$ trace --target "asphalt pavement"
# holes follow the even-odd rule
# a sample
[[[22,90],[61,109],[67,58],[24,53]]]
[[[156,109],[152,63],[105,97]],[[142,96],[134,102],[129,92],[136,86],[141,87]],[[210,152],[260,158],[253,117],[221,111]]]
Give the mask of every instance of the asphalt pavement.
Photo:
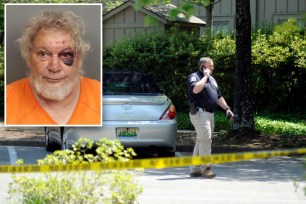
[[[188,203],[203,204],[281,204],[306,204],[306,196],[303,189],[306,185],[302,178],[305,173],[305,169],[301,158],[295,157],[274,157],[274,158],[228,163],[213,166],[213,170],[217,173],[217,177],[212,179],[192,178],[188,176],[188,168],[176,168],[156,170],[157,169],[148,169],[142,174],[138,176],[139,181],[143,184],[144,191],[139,200],[139,204],[184,204]]]
[[[245,161],[213,165],[213,169],[218,176],[212,179],[196,178],[189,177],[189,167],[154,169],[146,169],[142,172],[135,172],[136,179],[143,187],[144,191],[139,197],[138,204],[184,204],[188,203],[201,204],[260,204],[306,204],[306,196],[303,189],[306,187],[306,181],[302,177],[306,175],[303,158],[295,156],[287,157],[282,157],[273,157],[266,159],[257,159]],[[45,158],[46,152],[44,147],[0,146],[0,160],[2,164],[12,164],[18,158],[24,159],[26,163],[32,163],[40,158]],[[11,180],[11,174],[0,174],[0,203],[3,204],[9,203],[6,199],[8,195],[8,185]],[[179,157],[192,154],[189,152],[177,152],[175,156]]]
[[[266,159],[257,159],[253,160],[213,165],[213,170],[217,173],[217,177],[212,179],[194,178],[189,177],[189,167],[158,169],[147,169],[143,172],[136,173],[136,178],[143,186],[144,192],[140,195],[138,204],[184,204],[188,203],[199,204],[221,204],[225,203],[242,204],[267,204],[306,204],[306,197],[305,193],[306,183],[304,176],[306,176],[305,167],[305,162],[301,156],[293,156],[291,157],[274,157]],[[23,156],[25,160],[33,160],[32,155],[38,155],[43,158],[46,153],[44,147],[33,147],[19,146],[14,150],[14,146],[8,146],[4,153],[0,155],[0,161],[10,158],[13,160],[18,157]],[[0,174],[0,204],[8,204],[7,197],[8,184],[11,180],[11,174]],[[213,153],[251,151],[261,150],[259,149],[252,149],[245,147],[213,146]],[[193,145],[179,145],[178,148],[177,156],[190,155],[193,149]],[[15,163],[10,160],[1,164]],[[33,144],[33,140],[27,142]]]

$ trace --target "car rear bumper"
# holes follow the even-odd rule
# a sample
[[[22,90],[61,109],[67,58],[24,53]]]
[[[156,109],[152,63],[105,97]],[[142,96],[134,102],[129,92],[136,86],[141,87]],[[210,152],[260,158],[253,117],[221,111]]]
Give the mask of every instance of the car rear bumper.
[[[177,128],[177,124],[176,120],[167,120],[163,121],[133,121],[129,122],[123,121],[103,121],[103,127],[68,127],[66,128],[64,136],[66,140],[66,144],[68,147],[75,143],[80,138],[88,138],[94,141],[99,141],[100,139],[105,137],[109,139],[119,139],[122,144],[126,147],[139,148],[144,148],[161,149],[165,151],[175,151],[176,144]],[[117,128],[137,128],[137,137],[129,138],[118,138],[116,132]]]

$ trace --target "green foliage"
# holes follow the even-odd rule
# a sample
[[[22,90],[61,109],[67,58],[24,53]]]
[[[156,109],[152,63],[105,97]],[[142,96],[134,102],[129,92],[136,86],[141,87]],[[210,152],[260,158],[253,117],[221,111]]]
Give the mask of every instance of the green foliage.
[[[159,24],[159,22],[154,16],[148,15],[144,17],[144,25],[146,26],[150,26],[154,27],[152,26],[158,26]]]
[[[293,114],[286,114],[267,112],[264,112],[255,114],[255,122],[256,130],[263,133],[272,134],[290,135],[294,136],[303,135],[306,137],[306,121],[303,115]],[[220,131],[222,130],[229,131],[231,126],[231,121],[227,120],[223,111],[215,111],[215,131]],[[178,125],[178,129],[183,129],[192,130],[194,129],[190,121],[188,113],[183,113],[179,112],[177,116]]]
[[[191,33],[191,34],[173,29],[167,34],[159,32],[155,32],[150,35],[138,34],[132,39],[123,40],[106,49],[103,56],[103,68],[106,70],[134,70],[149,73],[158,84],[173,100],[177,108],[186,109],[186,102],[185,104],[187,89],[186,83],[188,75],[192,71],[197,70],[197,62],[206,46],[202,47],[202,45],[195,34]]]
[[[101,3],[103,3],[103,14],[104,14],[119,6],[124,2],[122,1],[115,1],[101,0]]]
[[[272,120],[268,118],[264,117],[256,117],[255,123],[256,127],[256,129],[261,131],[263,133],[285,134],[288,135],[306,135],[306,125],[301,122],[293,122],[281,120]]]
[[[295,18],[289,18],[285,23],[278,25],[275,27],[275,31],[280,32],[278,33],[283,32],[285,32],[289,30],[297,32],[300,32],[301,30],[300,26],[297,25],[297,19]]]
[[[298,32],[292,31],[285,31],[280,33],[278,32],[274,32],[270,35],[265,34],[261,34],[260,29],[255,39],[253,40],[252,53],[252,58],[253,56],[252,63],[255,65],[259,65],[267,67],[276,68],[283,66],[292,62],[291,60],[293,59],[299,63],[295,64],[294,62],[293,66],[306,68],[305,59],[298,60],[299,56],[295,56],[297,53],[305,51],[299,47],[295,48],[295,44],[301,44],[301,40],[305,42],[305,37]],[[304,64],[300,62],[304,60]],[[291,51],[296,50],[296,53]]]
[[[233,107],[234,95],[234,76],[236,60],[235,55],[235,37],[234,33],[213,33],[211,36],[205,35],[199,37],[194,33],[187,33],[173,29],[169,32],[165,33],[158,31],[148,36],[141,34],[136,35],[135,39],[126,39],[105,49],[103,56],[103,65],[105,69],[110,69],[137,70],[149,73],[158,84],[172,100],[178,111],[187,112],[187,96],[186,81],[189,74],[197,70],[197,63],[200,57],[205,56],[209,56],[214,59],[215,67],[214,75],[217,80],[222,93],[231,107]],[[306,42],[305,31],[300,32],[296,28],[297,24],[295,20],[290,19],[273,32],[272,25],[262,25],[260,30],[253,30],[252,35],[252,65],[253,99],[255,108],[259,110],[266,109],[288,112],[302,112],[306,113],[304,102],[306,99],[306,88],[305,84],[306,78]],[[152,3],[161,3],[164,1],[158,0],[154,1],[148,0],[136,1],[142,5],[148,5]],[[54,0],[49,2],[77,2],[70,0]],[[279,28],[287,28],[279,33]],[[116,1],[114,5],[118,5],[121,1]],[[3,59],[0,59],[0,65],[3,64]],[[12,2],[22,2],[20,0],[14,0]],[[33,2],[36,0],[29,0],[24,2]],[[102,1],[106,6],[108,1]],[[1,104],[3,108],[2,100]]]
[[[191,15],[193,15],[195,11],[195,10],[192,4],[191,4],[187,2],[182,2],[176,7],[178,8],[171,9],[169,12],[171,18],[176,19],[179,15],[179,17],[183,17],[187,19],[189,19]]]
[[[215,114],[215,131],[219,131],[224,130],[228,131],[229,130],[231,126],[231,122],[228,120],[227,119],[224,112],[222,111],[216,111]],[[183,130],[194,130],[194,128],[191,122],[189,117],[189,113],[183,112],[179,112],[178,111],[177,116],[178,129]]]
[[[222,70],[228,69],[233,72],[234,67],[235,63],[235,53],[236,47],[234,35],[230,33],[222,33],[218,32],[211,36],[211,46],[207,53],[208,56],[213,56],[215,66],[216,66],[218,70],[221,66]],[[208,41],[207,36],[202,36],[200,40],[203,42]]]
[[[216,71],[216,77],[221,88],[222,92],[225,97],[233,97],[234,72],[235,48],[235,42],[232,36],[228,36],[220,33],[212,35],[212,41],[203,36],[200,39],[196,34],[180,31],[174,28],[170,32],[166,33],[156,32],[149,35],[138,34],[132,39],[127,39],[117,43],[109,47],[104,51],[103,60],[103,66],[105,70],[111,69],[118,70],[135,70],[150,74],[153,78],[172,100],[178,110],[183,111],[187,111],[187,78],[190,73],[197,71],[197,64],[199,59],[204,55],[208,55],[215,59]],[[227,101],[233,101],[229,99]]]
[[[125,149],[121,144],[119,140],[109,140],[106,138],[102,138],[101,140],[94,143],[93,141],[89,139],[81,138],[78,142],[73,145],[73,150],[60,151],[56,151],[51,155],[47,155],[45,159],[42,160],[38,160],[38,164],[42,165],[45,164],[66,164],[77,163],[100,162],[108,162],[116,160],[122,161],[126,161],[133,158],[131,156],[136,156],[135,152],[130,148]],[[95,155],[88,153],[89,150],[93,149],[94,144],[98,147],[95,150]]]
[[[271,35],[267,34],[262,34],[260,30],[253,36],[252,55],[252,61],[254,69],[253,75],[254,87],[254,100],[258,108],[264,108],[268,106],[270,110],[281,110],[287,112],[306,112],[302,101],[306,100],[305,95],[301,94],[306,91],[305,85],[306,77],[306,60],[306,41],[305,34],[290,30],[279,33],[274,31]]]
[[[236,47],[235,42],[234,35],[229,33],[215,33],[210,36],[211,47],[208,50],[206,55],[211,57],[214,61],[215,69],[214,73],[214,77],[216,78],[222,94],[227,101],[230,106],[233,106],[234,79],[235,67],[235,51]],[[207,36],[202,36],[200,40],[203,42],[208,41]]]
[[[306,137],[306,121],[304,115],[301,113],[294,113],[296,114],[290,113],[283,114],[281,113],[277,113],[270,111],[266,111],[259,113],[255,114],[255,121],[256,129],[264,133],[272,133],[286,135],[305,135]]]
[[[233,107],[234,95],[235,51],[235,37],[234,33],[214,33],[210,36],[204,35],[200,37],[180,31],[173,30],[169,33],[154,33],[150,35],[139,34],[133,39],[124,40],[113,45],[107,48],[104,53],[103,63],[105,69],[111,69],[136,70],[145,72],[150,74],[157,83],[164,89],[166,94],[170,97],[179,112],[187,112],[187,94],[186,83],[188,75],[197,70],[197,63],[200,57],[205,56],[209,56],[214,60],[215,68],[214,75],[217,80],[222,93],[231,107]],[[290,30],[282,32],[254,30],[252,34],[252,68],[253,96],[255,108],[259,110],[268,108],[272,110],[281,110],[285,112],[306,112],[305,107],[303,103],[306,99],[306,95],[300,94],[306,92],[306,88],[305,84],[306,78],[306,65],[305,61],[306,55],[306,40],[305,33]]]
[[[168,12],[169,18],[172,19],[183,18],[187,19],[192,15],[194,14],[195,10],[192,4],[189,3],[185,1],[182,2],[174,8],[169,9]],[[137,11],[144,7],[159,4],[167,4],[172,2],[169,0],[137,0],[136,2],[135,0],[135,5],[134,7],[136,10]],[[145,22],[146,27],[147,26],[158,25],[158,21],[153,16],[149,15],[148,15],[144,18]]]
[[[39,204],[66,203],[93,203],[91,204],[100,203],[133,203],[137,202],[137,197],[142,191],[142,187],[136,182],[132,171],[108,171],[102,170],[91,172],[87,171],[83,172],[48,173],[31,175],[12,175],[13,180],[9,185],[9,191],[10,199],[19,203],[35,203]],[[79,164],[93,162],[109,162],[115,160],[122,161],[126,161],[135,156],[135,152],[131,148],[125,149],[118,140],[109,140],[104,138],[95,144],[90,139],[81,139],[73,146],[73,150],[56,151],[42,160],[38,160],[38,165],[49,164]],[[92,154],[93,149],[97,152]],[[94,144],[96,148],[92,148]],[[19,165],[22,162],[18,161]]]
[[[194,130],[193,124],[192,126],[189,116],[189,113],[185,112],[177,112],[176,121],[177,119],[178,129],[181,130]]]
[[[291,51],[292,56],[294,65],[299,68],[305,69],[306,67],[306,36],[304,35],[305,36],[298,35],[294,35],[294,39],[291,41],[289,46],[292,50]]]

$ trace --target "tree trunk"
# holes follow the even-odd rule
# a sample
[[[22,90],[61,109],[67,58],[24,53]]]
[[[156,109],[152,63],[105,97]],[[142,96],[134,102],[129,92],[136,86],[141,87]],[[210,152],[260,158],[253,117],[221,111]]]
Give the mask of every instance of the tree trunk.
[[[214,5],[213,2],[209,5],[210,6],[205,7],[206,15],[206,29],[210,31],[212,30],[212,23],[213,17],[212,13]]]
[[[235,80],[235,89],[234,110],[236,117],[234,118],[233,129],[235,133],[246,134],[249,136],[255,136],[255,127],[253,111],[252,89],[251,74],[251,25],[250,4],[250,0],[236,0],[236,57]]]

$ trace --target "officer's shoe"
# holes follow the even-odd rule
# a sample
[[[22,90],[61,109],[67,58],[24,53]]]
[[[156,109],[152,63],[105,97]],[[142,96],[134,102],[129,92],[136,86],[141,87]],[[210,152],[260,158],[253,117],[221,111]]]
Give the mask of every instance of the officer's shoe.
[[[216,176],[216,174],[212,171],[210,166],[209,166],[202,172],[203,171],[194,172],[190,173],[190,177],[201,177],[208,178],[212,178]]]
[[[202,176],[202,172],[200,171],[196,172],[194,172],[190,173],[190,177],[201,177]]]
[[[207,178],[213,178],[217,175],[212,171],[210,166],[209,166],[207,167],[206,168],[202,173],[202,177]]]

